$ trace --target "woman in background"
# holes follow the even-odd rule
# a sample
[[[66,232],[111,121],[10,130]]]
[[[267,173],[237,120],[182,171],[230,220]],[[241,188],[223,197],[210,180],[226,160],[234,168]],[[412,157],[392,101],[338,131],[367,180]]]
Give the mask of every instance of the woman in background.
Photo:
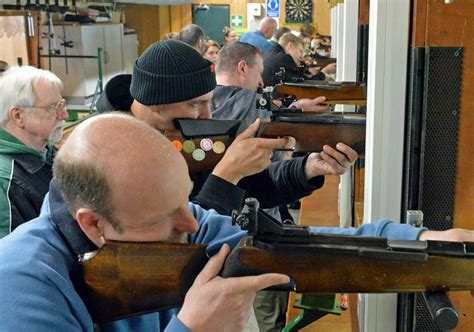
[[[205,45],[204,56],[203,54],[204,58],[205,58],[213,63],[215,63],[216,62],[218,53],[220,49],[220,45],[216,42],[212,40],[208,40]]]
[[[224,35],[224,45],[235,42],[237,39],[236,31],[233,29],[229,27],[224,27],[223,31]]]

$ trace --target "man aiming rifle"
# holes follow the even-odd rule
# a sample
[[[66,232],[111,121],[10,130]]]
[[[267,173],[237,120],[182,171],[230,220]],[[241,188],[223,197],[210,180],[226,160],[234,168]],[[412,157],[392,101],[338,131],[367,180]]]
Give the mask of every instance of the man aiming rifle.
[[[214,255],[198,276],[187,293],[182,307],[135,317],[106,324],[100,327],[104,331],[132,330],[137,331],[163,330],[172,331],[240,331],[247,320],[256,291],[269,286],[289,282],[288,277],[278,274],[269,274],[239,278],[221,278],[218,274],[229,251],[247,233],[236,226],[231,226],[231,219],[187,202],[192,185],[185,161],[172,144],[157,131],[129,116],[116,114],[93,117],[80,124],[64,144],[56,157],[53,181],[38,218],[17,228],[14,232],[0,241],[0,322],[2,330],[57,331],[94,331],[94,326],[86,304],[80,294],[83,289],[80,263],[85,253],[97,250],[110,240],[148,242],[159,241],[205,243],[210,255]],[[314,232],[326,232],[344,234],[382,236],[395,239],[426,239],[432,237],[441,237],[445,240],[474,240],[474,232],[461,230],[433,232],[384,220],[355,229],[313,228]],[[130,284],[122,285],[132,290],[139,286],[139,280],[132,280]],[[158,275],[155,282],[160,283]]]

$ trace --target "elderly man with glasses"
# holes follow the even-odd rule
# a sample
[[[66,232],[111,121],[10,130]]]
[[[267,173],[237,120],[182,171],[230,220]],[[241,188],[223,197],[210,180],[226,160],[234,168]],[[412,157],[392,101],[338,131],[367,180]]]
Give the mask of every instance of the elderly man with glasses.
[[[38,216],[45,195],[48,191],[52,173],[51,164],[56,151],[52,143],[58,142],[61,138],[64,122],[68,116],[65,106],[65,101],[61,96],[62,83],[59,78],[48,71],[26,66],[9,68],[0,78],[0,238],[8,234],[19,225]]]

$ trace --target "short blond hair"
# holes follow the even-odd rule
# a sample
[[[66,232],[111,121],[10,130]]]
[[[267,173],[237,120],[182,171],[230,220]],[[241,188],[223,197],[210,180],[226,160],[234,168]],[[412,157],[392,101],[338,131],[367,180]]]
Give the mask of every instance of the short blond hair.
[[[302,45],[304,45],[303,39],[298,36],[294,35],[294,34],[290,32],[288,33],[283,34],[279,40],[279,44],[283,47],[285,47],[290,43],[291,43],[295,46]]]

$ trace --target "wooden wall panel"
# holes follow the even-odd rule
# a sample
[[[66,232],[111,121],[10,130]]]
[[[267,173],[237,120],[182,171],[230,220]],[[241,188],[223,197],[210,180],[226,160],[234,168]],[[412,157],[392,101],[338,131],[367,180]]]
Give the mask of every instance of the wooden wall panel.
[[[160,39],[163,34],[170,31],[162,32],[162,28],[169,26],[169,16],[160,16],[160,11],[162,6],[148,5],[124,4],[118,4],[117,9],[125,12],[126,22],[126,26],[132,27],[136,30],[139,42],[138,52],[139,56],[150,45]],[[168,23],[165,23],[167,19]]]
[[[181,11],[183,27],[184,26],[192,23],[192,6],[188,5],[181,5]]]
[[[192,6],[188,4],[186,5],[178,5],[180,6],[174,5],[168,6],[166,7],[170,7],[170,15],[171,27],[171,31],[178,32],[185,26],[192,23]]]
[[[457,172],[455,196],[454,227],[474,229],[474,178],[473,174],[474,138],[474,95],[471,91],[474,84],[474,2],[470,0],[456,0],[450,4],[445,4],[443,0],[415,0],[413,4],[413,20],[411,40],[411,46],[434,46],[449,47],[462,46],[464,50],[463,82],[461,92],[460,124],[458,142]],[[460,315],[460,322],[455,331],[474,331],[474,303],[473,298],[469,292],[452,292],[450,295],[454,305]]]
[[[181,11],[181,6],[176,6],[172,5],[174,6],[167,6],[170,7],[170,15],[171,31],[175,32],[179,32],[186,24],[183,24],[182,20]]]
[[[172,32],[171,25],[171,11],[170,6],[160,6],[158,21],[159,27],[159,34],[160,32],[159,38],[161,39],[166,34],[170,32]]]

